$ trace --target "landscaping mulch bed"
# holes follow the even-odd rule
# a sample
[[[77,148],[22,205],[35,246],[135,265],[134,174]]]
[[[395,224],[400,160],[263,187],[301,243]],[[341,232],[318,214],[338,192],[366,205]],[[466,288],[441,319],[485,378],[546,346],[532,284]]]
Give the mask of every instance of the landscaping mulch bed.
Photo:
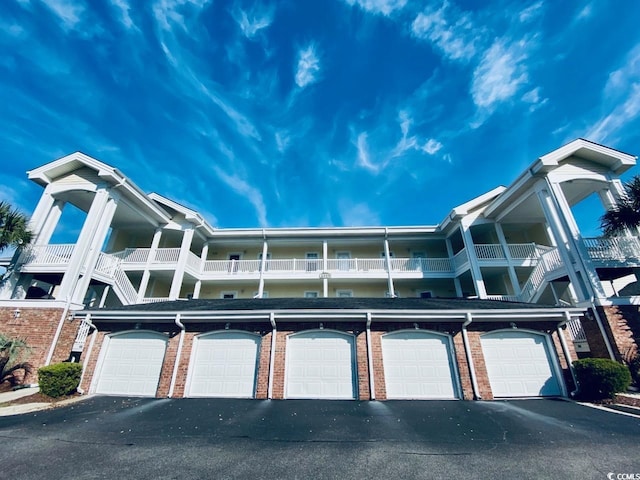
[[[81,395],[76,393],[69,395],[53,398],[39,392],[31,395],[19,398],[9,402],[9,405],[15,405],[35,403],[50,403],[54,404],[66,400],[78,397]]]

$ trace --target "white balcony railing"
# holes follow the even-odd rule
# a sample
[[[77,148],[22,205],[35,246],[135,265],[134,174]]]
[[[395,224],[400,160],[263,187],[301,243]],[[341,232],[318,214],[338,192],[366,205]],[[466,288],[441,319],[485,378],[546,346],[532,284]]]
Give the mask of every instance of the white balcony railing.
[[[347,259],[327,259],[327,270],[331,272],[349,272],[347,271],[356,272],[382,272],[386,271],[386,262],[384,258],[351,258]]]
[[[519,302],[520,298],[518,296],[514,295],[487,295],[486,299],[493,300],[504,301],[515,302]]]
[[[575,342],[586,342],[587,340],[586,335],[581,322],[579,319],[572,318],[569,322],[567,322],[568,329],[570,333],[571,339]]]
[[[391,258],[392,271],[397,272],[412,272],[435,273],[449,273],[453,272],[453,263],[451,259],[447,258]]]
[[[501,244],[475,244],[474,247],[476,255],[479,260],[503,259],[507,259]]]
[[[259,272],[261,260],[209,260],[203,263],[203,273],[231,274],[236,273],[250,273]]]
[[[24,249],[19,259],[19,263],[27,265],[33,265],[52,266],[68,264],[72,255],[75,245],[73,244],[51,244],[47,245],[33,245]]]
[[[596,261],[622,261],[630,259],[640,259],[640,240],[636,237],[613,237],[609,238],[588,238],[582,239],[591,260]]]
[[[535,259],[539,257],[540,253],[538,247],[535,243],[527,243],[523,244],[509,244],[507,245],[510,257],[513,259],[523,260],[530,259]]]

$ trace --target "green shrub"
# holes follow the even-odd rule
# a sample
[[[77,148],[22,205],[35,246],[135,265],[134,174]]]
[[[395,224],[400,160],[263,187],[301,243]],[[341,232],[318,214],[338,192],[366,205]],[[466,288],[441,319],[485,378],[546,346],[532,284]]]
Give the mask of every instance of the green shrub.
[[[82,369],[82,365],[78,363],[69,363],[65,362],[42,367],[38,371],[40,392],[46,395],[54,398],[74,393],[79,385]]]
[[[595,358],[588,358],[579,360],[573,362],[574,369],[578,385],[578,397],[585,400],[598,400],[612,398],[618,392],[626,391],[631,382],[631,376],[628,367],[624,365],[609,359]]]

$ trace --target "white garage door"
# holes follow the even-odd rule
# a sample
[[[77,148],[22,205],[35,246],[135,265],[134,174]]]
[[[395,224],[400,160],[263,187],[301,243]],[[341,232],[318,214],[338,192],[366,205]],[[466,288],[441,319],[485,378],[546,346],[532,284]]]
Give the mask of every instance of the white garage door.
[[[558,377],[548,346],[547,338],[544,334],[522,331],[512,330],[494,332],[483,335],[481,341],[483,353],[491,387],[494,397],[517,397],[550,396],[562,395],[562,391]]]
[[[101,394],[142,396],[155,396],[158,386],[161,371],[166,349],[167,337],[157,332],[137,331],[111,336],[106,340],[101,353],[101,364],[95,392]]]
[[[428,332],[412,331],[399,331],[382,336],[382,349],[387,399],[449,399],[458,397],[457,383],[451,358],[450,340],[448,336]]]
[[[256,370],[260,340],[260,336],[246,332],[230,331],[225,331],[200,336],[195,339],[189,373],[187,396],[194,397],[224,397],[249,398],[254,397],[256,377]]]
[[[316,330],[290,335],[287,340],[286,361],[286,398],[310,398],[355,399],[355,369],[354,336],[340,332],[323,330]]]

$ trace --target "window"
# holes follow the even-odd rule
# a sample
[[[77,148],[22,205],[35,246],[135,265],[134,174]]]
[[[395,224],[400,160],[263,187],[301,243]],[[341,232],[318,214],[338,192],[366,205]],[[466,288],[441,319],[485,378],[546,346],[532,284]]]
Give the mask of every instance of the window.
[[[336,296],[340,298],[348,298],[353,297],[353,291],[351,290],[337,290],[336,292]]]
[[[257,291],[256,290],[253,294],[253,298],[269,298],[268,291],[263,291],[262,297],[259,297],[259,292]]]
[[[423,270],[423,259],[427,257],[426,256],[424,252],[420,252],[416,251],[417,252],[412,252],[411,267],[412,270]]]
[[[228,291],[226,292],[222,292],[221,294],[221,298],[224,299],[233,299],[237,298],[237,292],[235,291]]]
[[[430,291],[422,291],[419,293],[419,297],[422,298],[432,298],[433,296],[432,292]]]
[[[336,252],[336,257],[339,261],[338,262],[338,269],[343,271],[350,270],[351,268],[351,261],[350,263],[351,256],[350,252],[342,251],[344,252]]]
[[[231,253],[228,255],[229,265],[229,272],[237,272],[238,270],[238,263],[241,259],[242,254],[238,253]]]
[[[305,291],[304,293],[304,297],[307,298],[318,298],[319,296],[319,292],[317,291]]]
[[[316,252],[310,252],[306,253],[306,270],[309,271],[317,271],[319,266],[319,254]]]

